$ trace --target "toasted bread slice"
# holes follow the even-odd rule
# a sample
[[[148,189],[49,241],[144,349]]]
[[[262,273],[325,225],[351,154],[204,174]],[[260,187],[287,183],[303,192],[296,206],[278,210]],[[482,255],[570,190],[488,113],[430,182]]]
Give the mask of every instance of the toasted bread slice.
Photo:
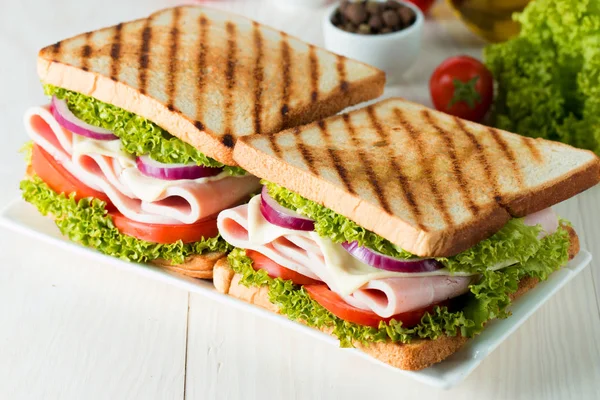
[[[187,257],[184,262],[180,264],[172,265],[169,261],[162,259],[157,259],[150,262],[152,264],[180,274],[195,278],[206,279],[213,279],[213,269],[217,261],[225,257],[227,253],[221,252],[210,252],[203,254],[197,254]]]
[[[175,136],[191,144],[210,157],[229,165],[235,165],[232,155],[233,145],[239,137],[256,133],[271,133],[329,116],[351,105],[375,98],[382,94],[385,81],[385,74],[376,68],[339,56],[242,17],[203,7],[181,6],[160,11],[148,17],[72,37],[41,49],[38,59],[38,74],[43,82],[85,94],[147,118]]]
[[[600,182],[600,160],[592,152],[541,139],[532,139],[462,120],[398,98],[391,98],[361,109],[268,136],[243,137],[234,148],[234,157],[238,164],[254,175],[276,183],[329,208],[408,251],[419,256],[452,256],[471,247],[499,230],[511,217],[519,217],[541,210],[566,199]]]
[[[466,343],[468,339],[459,335],[455,336],[448,336],[444,335],[434,340],[415,340],[408,344],[388,342],[379,342],[367,344],[355,343],[356,348],[394,367],[406,370],[420,370],[442,361],[457,351]],[[214,265],[214,276],[213,280],[215,287],[219,292],[233,296],[271,311],[278,313],[278,307],[269,301],[268,286],[258,287],[247,287],[239,283],[242,276],[235,273],[230,267],[226,258],[222,258]],[[522,279],[516,292],[510,295],[511,300],[515,300],[537,285],[538,279],[527,277]],[[563,227],[569,231],[570,238],[569,259],[574,258],[580,250],[578,237],[575,231],[570,227]],[[332,332],[323,330],[328,333]]]

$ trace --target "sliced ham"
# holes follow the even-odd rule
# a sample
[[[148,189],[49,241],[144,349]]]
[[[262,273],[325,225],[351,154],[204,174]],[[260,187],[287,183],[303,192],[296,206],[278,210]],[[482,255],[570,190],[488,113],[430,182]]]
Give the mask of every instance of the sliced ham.
[[[381,317],[390,317],[397,314],[423,308],[439,302],[456,297],[467,292],[474,278],[470,277],[450,276],[431,276],[429,277],[401,278],[391,278],[370,281],[367,285],[353,293],[351,297],[357,301],[360,308],[366,308],[371,310]]]
[[[258,178],[248,175],[240,177],[221,176],[191,180],[165,181],[144,176],[135,168],[135,158],[120,150],[120,140],[110,141],[99,141],[75,135],[61,126],[52,115],[48,106],[30,108],[25,115],[25,126],[32,140],[50,154],[74,176],[84,184],[96,190],[104,192],[119,211],[127,218],[144,223],[165,224],[190,224],[215,214],[223,209],[239,203],[250,193],[257,190],[260,186]]]
[[[405,274],[379,270],[361,263],[346,252],[341,245],[332,243],[329,239],[320,237],[316,232],[297,231],[275,226],[266,221],[259,210],[260,196],[255,196],[249,203],[220,213],[217,220],[219,231],[226,241],[237,247],[257,251],[283,266],[305,276],[325,282],[329,287],[351,305],[363,309],[370,310],[383,317],[387,317],[427,306],[467,292],[473,276],[458,276],[427,274]],[[383,279],[365,279],[365,273],[369,276],[379,276]]]
[[[557,230],[559,226],[559,222],[558,217],[552,208],[547,208],[532,214],[526,216],[523,220],[524,224],[531,226],[540,225],[542,229],[539,234],[540,239],[548,235],[553,234]]]

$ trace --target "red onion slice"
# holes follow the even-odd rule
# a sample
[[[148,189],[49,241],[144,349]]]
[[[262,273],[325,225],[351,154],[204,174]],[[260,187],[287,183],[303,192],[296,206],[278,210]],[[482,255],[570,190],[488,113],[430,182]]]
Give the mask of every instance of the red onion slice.
[[[222,172],[222,168],[217,168],[201,166],[194,164],[166,164],[153,160],[148,154],[137,158],[136,164],[140,172],[144,175],[164,180],[179,180],[188,179],[190,180],[214,176]]]
[[[281,205],[269,195],[266,185],[262,187],[261,197],[260,210],[265,219],[272,224],[285,228],[296,230],[309,231],[314,230],[314,221],[307,217],[301,215]]]
[[[363,246],[359,246],[357,241],[341,243],[346,251],[359,260],[375,268],[390,271],[408,273],[413,273],[432,272],[444,268],[444,265],[434,259],[417,259],[403,260],[384,255],[376,251]]]
[[[77,118],[69,109],[65,100],[58,99],[56,96],[53,96],[51,102],[51,112],[59,124],[73,133],[79,135],[98,140],[116,140],[119,138],[110,131],[106,129],[93,126]]]

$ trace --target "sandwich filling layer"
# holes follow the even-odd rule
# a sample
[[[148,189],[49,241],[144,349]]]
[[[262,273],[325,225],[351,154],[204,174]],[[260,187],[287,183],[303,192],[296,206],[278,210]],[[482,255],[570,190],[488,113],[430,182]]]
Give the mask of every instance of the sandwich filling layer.
[[[81,244],[98,250],[105,254],[128,261],[137,262],[147,262],[159,259],[165,260],[175,265],[184,263],[187,257],[198,254],[204,254],[210,252],[227,252],[231,247],[219,236],[204,239],[190,243],[184,243],[180,240],[172,243],[158,243],[142,240],[132,236],[121,233],[115,226],[113,219],[106,209],[106,203],[96,198],[87,197],[77,200],[74,193],[67,195],[53,191],[39,176],[34,175],[28,179],[21,180],[20,187],[24,199],[35,206],[42,215],[51,215],[62,234],[72,240]]]
[[[59,95],[64,98],[72,118],[115,134],[100,138],[89,137],[68,126],[53,99],[52,106],[32,107],[25,113],[25,127],[30,137],[28,178],[21,183],[23,197],[42,212],[53,216],[62,233],[73,240],[126,260],[142,262],[155,260],[173,265],[185,263],[187,257],[212,252],[224,252],[230,247],[218,234],[215,217],[219,211],[246,201],[249,195],[259,188],[259,180],[236,167],[228,168],[198,152],[194,148],[165,132],[152,123],[133,114],[83,95],[46,85],[46,93]],[[212,168],[209,172],[189,178],[165,176],[174,162],[177,168],[199,168],[194,165]],[[143,158],[159,162],[150,166],[159,170],[159,175],[150,175],[140,163]]]
[[[152,159],[164,163],[177,163],[186,164],[191,162],[208,167],[221,167],[230,175],[244,175],[245,171],[239,167],[225,165],[205,155],[187,143],[171,135],[159,126],[148,120],[118,107],[108,104],[86,95],[48,84],[43,86],[46,95],[53,96],[66,101],[69,108],[77,118],[91,125],[110,130],[121,139],[123,151],[136,156],[149,155]]]
[[[252,199],[249,204],[221,212],[218,219],[219,230],[224,239],[238,248],[229,255],[229,263],[235,272],[242,275],[241,283],[250,286],[268,286],[271,302],[292,319],[300,319],[317,328],[332,328],[344,346],[357,340],[365,342],[388,340],[406,342],[416,338],[433,339],[443,334],[471,337],[482,330],[485,322],[493,318],[508,316],[509,295],[517,290],[519,280],[527,276],[543,280],[555,270],[566,264],[568,259],[569,233],[549,209],[523,219],[513,219],[498,233],[471,249],[450,258],[438,258],[443,268],[428,272],[408,273],[382,270],[366,264],[350,255],[340,243],[353,240],[372,245],[379,251],[391,248],[397,257],[412,258],[409,254],[366,231],[340,216],[332,219],[318,217],[331,216],[332,211],[268,182],[269,194],[281,204],[314,219],[315,231],[295,230],[278,226],[266,221],[258,205],[259,195]],[[351,315],[367,315],[379,324],[361,324],[342,316]],[[266,268],[263,255],[282,268]],[[299,205],[302,199],[302,207],[288,207],[293,203]],[[415,314],[420,318],[410,323]],[[293,202],[282,200],[292,198]]]

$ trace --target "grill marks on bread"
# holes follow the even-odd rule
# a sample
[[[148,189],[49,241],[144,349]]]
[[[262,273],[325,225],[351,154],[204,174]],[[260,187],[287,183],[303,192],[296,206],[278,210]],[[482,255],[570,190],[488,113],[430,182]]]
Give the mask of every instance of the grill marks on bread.
[[[355,129],[350,118],[349,114],[343,114],[342,117],[347,131],[350,137],[350,139],[357,151],[356,152],[359,159],[362,165],[362,168],[375,195],[382,209],[389,214],[391,214],[391,209],[384,192],[382,184],[379,182],[379,178],[374,170],[368,155],[364,151],[362,142],[360,138],[360,132]]]
[[[115,31],[110,48],[111,65],[110,72],[110,78],[114,81],[118,80],[118,76],[120,69],[120,63],[119,61],[121,53],[121,33],[123,24],[121,23],[115,26]]]
[[[539,150],[536,146],[535,141],[536,140],[528,137],[522,136],[522,140],[529,150],[530,153],[536,162],[540,163],[543,162],[543,158]]]
[[[434,172],[432,168],[433,160],[428,157],[429,150],[423,140],[421,131],[412,126],[405,117],[403,111],[396,107],[393,111],[397,122],[404,128],[414,143],[420,166],[424,171],[426,179],[437,206],[437,209],[441,214],[445,223],[449,225],[453,224],[453,219],[448,210],[446,205],[445,198],[438,186]]]
[[[281,126],[286,127],[287,125],[287,120],[289,109],[289,102],[292,92],[292,88],[290,50],[289,44],[287,40],[287,34],[281,31],[281,70],[283,80],[282,87],[282,105],[280,109],[282,121]]]
[[[390,162],[391,171],[400,188],[403,197],[410,210],[411,215],[418,227],[425,232],[429,231],[422,222],[422,215],[418,201],[411,189],[411,183],[407,176],[402,172],[402,168],[397,159],[392,148],[388,129],[386,129],[378,119],[376,114],[375,107],[369,106],[366,110],[370,122],[380,139],[376,144],[377,146],[387,150],[387,157]]]
[[[204,14],[201,14],[198,19],[199,36],[198,41],[198,48],[199,50],[197,58],[197,96],[201,99],[203,98],[206,78],[205,76],[207,52],[208,50],[208,43],[210,39],[208,34],[209,30],[209,21]],[[199,100],[196,104],[195,117],[195,126],[200,130],[204,130],[204,124],[200,121],[202,120],[203,102]]]
[[[317,125],[323,138],[331,163],[332,164],[345,187],[348,192],[352,194],[356,194],[356,193],[352,185],[352,181],[348,173],[345,168],[341,158],[336,150],[332,144],[330,134],[328,130],[327,124],[327,120],[318,120]]]
[[[85,43],[83,47],[82,46],[81,57],[81,69],[85,71],[88,71],[89,67],[89,58],[92,53],[92,48],[90,44],[90,37],[92,33],[93,32],[88,32],[84,34],[85,39]]]
[[[315,52],[315,46],[311,44],[309,47],[309,63],[311,83],[311,100],[314,104],[318,99],[319,93],[319,77],[320,73],[319,68],[319,62]]]
[[[491,136],[501,149],[504,154],[505,158],[508,159],[512,167],[511,171],[515,178],[519,187],[522,188],[524,187],[523,179],[520,168],[519,168],[514,151],[504,140],[500,135],[498,131],[492,128],[487,128]]]
[[[141,37],[141,47],[139,53],[138,83],[139,89],[142,94],[146,94],[147,76],[147,69],[149,65],[150,61],[149,53],[152,36],[152,18],[148,18],[142,30]]]
[[[336,65],[338,74],[340,91],[344,92],[344,93],[348,91],[349,85],[348,81],[347,80],[347,75],[346,71],[345,58],[339,55],[337,55],[337,63]]]
[[[258,23],[253,21],[253,39],[254,51],[256,55],[252,74],[254,82],[254,92],[253,121],[254,133],[261,133],[262,129],[261,112],[262,114],[262,91],[263,93],[262,85],[264,77],[263,62],[264,55],[263,42],[263,37]]]
[[[170,111],[174,111],[174,104],[177,93],[177,87],[176,83],[178,76],[177,68],[178,62],[177,58],[179,42],[179,32],[178,25],[179,27],[180,9],[176,7],[173,11],[173,15],[170,33],[169,56],[169,63],[167,87],[166,91],[168,99],[167,107]]]
[[[159,11],[146,18],[127,22],[64,40],[42,49],[39,54],[41,79],[46,83],[57,85],[94,97],[149,119],[179,138],[192,144],[209,156],[226,163],[233,163],[231,149],[238,137],[258,133],[273,133],[288,127],[298,126],[333,114],[350,105],[376,97],[383,91],[384,74],[372,67],[339,56],[247,19],[212,9],[194,6],[181,6]],[[62,76],[71,67],[91,72],[97,80],[99,90],[83,81],[93,77],[81,74],[82,79],[64,80]],[[108,96],[116,91],[115,85],[124,85],[125,96]],[[132,102],[136,95],[144,95],[144,101]]]
[[[553,205],[589,187],[599,180],[600,160],[590,152],[543,140],[525,140],[520,136],[459,119],[398,98],[384,100],[364,108],[272,135],[247,137],[238,142],[234,154],[235,160],[249,172],[285,187],[311,200],[328,207],[412,253],[422,256],[453,256],[498,231],[512,216],[520,217]]]
[[[500,194],[501,192],[498,183],[498,177],[496,176],[496,172],[490,165],[486,156],[484,146],[479,142],[477,138],[467,127],[463,120],[455,116],[454,121],[458,131],[464,134],[475,148],[475,154],[482,168],[487,181],[492,189],[493,196],[495,201],[500,204],[502,198]]]
[[[451,133],[440,127],[432,117],[428,110],[423,110],[421,114],[426,122],[435,130],[443,141],[452,164],[452,171],[459,188],[460,194],[463,200],[467,205],[473,215],[477,215],[479,208],[471,197],[469,188],[462,171],[462,162],[457,155],[457,151]]]
[[[230,22],[226,22],[227,42],[227,60],[225,72],[226,90],[224,94],[225,98],[224,121],[224,135],[221,142],[227,147],[232,148],[234,143],[231,126],[233,109],[233,92],[236,82],[235,78],[236,68],[236,54],[237,50],[236,33],[236,25]]]
[[[319,172],[316,168],[316,163],[314,158],[310,150],[304,145],[300,136],[302,131],[299,127],[295,127],[293,133],[294,131],[295,144],[297,148],[301,154],[306,163],[307,167],[308,167],[310,172],[316,176],[319,176]]]

